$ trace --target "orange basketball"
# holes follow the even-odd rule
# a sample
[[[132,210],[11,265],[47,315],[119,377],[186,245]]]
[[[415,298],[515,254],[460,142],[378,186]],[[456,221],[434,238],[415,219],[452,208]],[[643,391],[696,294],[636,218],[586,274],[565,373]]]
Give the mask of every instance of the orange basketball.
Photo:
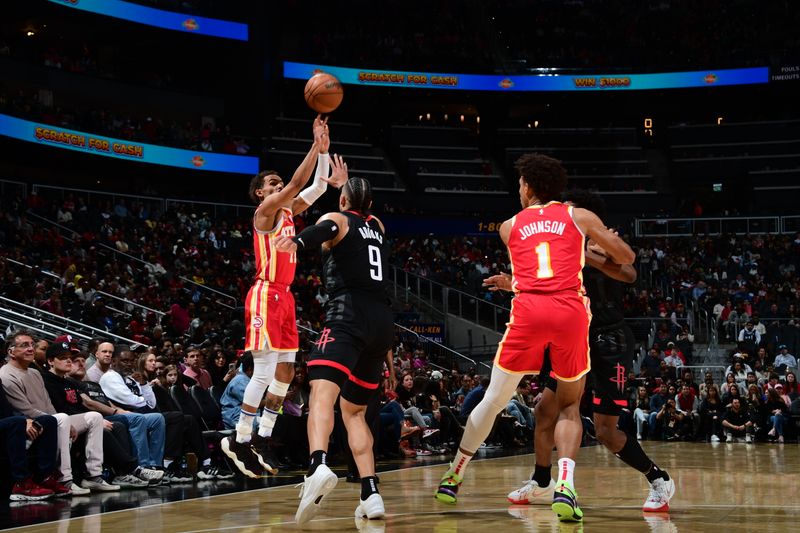
[[[343,97],[343,89],[342,85],[336,77],[326,73],[316,73],[308,81],[305,87],[304,94],[305,99],[310,108],[319,113],[329,113],[333,111],[341,104]]]

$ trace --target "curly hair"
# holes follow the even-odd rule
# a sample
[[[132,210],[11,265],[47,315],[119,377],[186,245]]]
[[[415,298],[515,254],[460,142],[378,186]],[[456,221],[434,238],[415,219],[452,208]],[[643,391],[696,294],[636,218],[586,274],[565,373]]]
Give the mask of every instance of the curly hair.
[[[537,153],[523,154],[515,163],[515,168],[518,173],[533,191],[540,202],[546,203],[557,199],[566,187],[567,179],[566,171],[559,160]]]
[[[261,204],[262,199],[258,197],[254,192],[259,189],[263,186],[264,182],[264,178],[270,175],[275,175],[280,177],[277,171],[273,170],[265,170],[260,172],[252,178],[249,185],[248,194],[249,198],[257,205]]]

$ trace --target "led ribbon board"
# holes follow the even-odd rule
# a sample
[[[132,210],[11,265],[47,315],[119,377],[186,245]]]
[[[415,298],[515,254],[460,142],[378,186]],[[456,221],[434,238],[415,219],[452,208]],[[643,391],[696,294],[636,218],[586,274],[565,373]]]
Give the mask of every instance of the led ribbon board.
[[[254,175],[259,171],[259,161],[257,157],[220,154],[166,147],[117,139],[38,123],[0,114],[0,135],[20,140],[43,145],[131,161],[204,171],[214,171]]]
[[[216,37],[248,41],[248,24],[196,16],[158,9],[120,0],[48,0],[52,2],[64,6],[165,29]]]
[[[333,75],[345,84],[368,86],[483,91],[549,91],[553,92],[574,91],[645,90],[724,86],[769,83],[769,71],[768,67],[646,74],[574,75],[516,75],[512,76],[432,73],[349,68],[290,62],[284,62],[284,78],[306,80],[320,70]]]

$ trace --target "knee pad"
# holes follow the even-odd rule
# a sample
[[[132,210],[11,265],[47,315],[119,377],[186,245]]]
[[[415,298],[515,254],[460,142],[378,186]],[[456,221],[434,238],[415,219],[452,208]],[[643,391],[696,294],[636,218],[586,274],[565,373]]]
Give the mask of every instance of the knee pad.
[[[286,395],[291,384],[281,382],[275,379],[270,384],[267,390],[268,392],[277,397],[284,398]]]

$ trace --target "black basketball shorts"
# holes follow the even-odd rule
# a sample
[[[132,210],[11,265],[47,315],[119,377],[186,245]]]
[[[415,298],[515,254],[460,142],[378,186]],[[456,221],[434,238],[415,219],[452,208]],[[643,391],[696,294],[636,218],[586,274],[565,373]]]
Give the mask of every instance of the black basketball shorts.
[[[375,394],[381,383],[384,362],[388,351],[392,346],[394,335],[393,317],[390,307],[384,302],[369,297],[346,294],[330,299],[326,306],[326,320],[322,331],[314,344],[308,363],[309,380],[322,379],[336,383],[341,388],[341,397],[357,405],[366,405],[371,395]]]

